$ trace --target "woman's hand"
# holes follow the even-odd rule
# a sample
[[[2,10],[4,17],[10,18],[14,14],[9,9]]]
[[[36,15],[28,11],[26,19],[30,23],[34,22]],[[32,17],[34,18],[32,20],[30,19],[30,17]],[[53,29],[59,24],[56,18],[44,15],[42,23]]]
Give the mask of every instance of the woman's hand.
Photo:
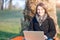
[[[48,38],[45,34],[44,37],[45,39],[49,39]]]
[[[26,40],[24,36],[23,40]]]

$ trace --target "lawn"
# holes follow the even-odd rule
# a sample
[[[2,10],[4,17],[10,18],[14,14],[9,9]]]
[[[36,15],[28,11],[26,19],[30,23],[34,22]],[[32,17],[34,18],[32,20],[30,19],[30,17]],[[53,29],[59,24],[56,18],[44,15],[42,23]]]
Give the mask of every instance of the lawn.
[[[60,29],[60,9],[57,9],[57,13],[58,23]]]
[[[16,36],[20,35],[21,27],[21,20],[23,17],[23,15],[21,11],[19,10],[5,10],[1,11],[0,9],[0,40],[9,40],[7,39],[12,38]],[[58,19],[58,23],[60,27],[60,17],[59,19],[60,15],[60,11],[58,9],[57,13]]]
[[[6,40],[13,37],[20,35],[21,27],[21,21],[20,20],[23,16],[23,14],[19,11],[21,10],[5,10],[1,11],[0,9],[0,40],[5,40],[6,38]]]
[[[60,9],[57,9],[57,14],[58,24],[60,29],[60,14]],[[60,37],[60,33],[59,34],[58,35],[59,39]],[[60,32],[60,30],[59,28],[59,31]]]

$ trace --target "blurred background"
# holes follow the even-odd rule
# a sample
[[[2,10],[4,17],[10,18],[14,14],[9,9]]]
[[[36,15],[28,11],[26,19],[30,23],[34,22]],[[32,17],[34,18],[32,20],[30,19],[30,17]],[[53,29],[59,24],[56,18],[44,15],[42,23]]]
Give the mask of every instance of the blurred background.
[[[23,13],[22,15],[23,10],[25,7],[25,0],[0,0],[0,40],[9,40],[7,39],[12,38],[16,36],[20,35],[21,25],[21,21],[19,20],[23,18]]]
[[[21,27],[21,19],[23,19],[24,18],[23,11],[25,7],[25,4],[26,0],[0,0],[0,40],[2,40],[12,38],[16,36],[20,35]],[[56,7],[57,11],[56,9],[57,13],[58,21],[59,27],[60,29],[60,0],[56,0]],[[60,38],[60,33],[59,36]]]

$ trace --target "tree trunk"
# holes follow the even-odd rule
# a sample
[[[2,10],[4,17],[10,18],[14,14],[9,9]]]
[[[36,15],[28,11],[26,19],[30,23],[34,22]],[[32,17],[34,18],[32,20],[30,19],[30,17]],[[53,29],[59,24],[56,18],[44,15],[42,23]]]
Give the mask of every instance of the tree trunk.
[[[0,0],[0,10],[4,10],[3,9],[4,0]]]
[[[0,0],[0,9],[1,11],[2,0]]]
[[[26,20],[30,21],[33,17],[35,13],[36,7],[37,4],[41,2],[43,2],[46,6],[46,10],[47,8],[48,13],[50,16],[54,21],[56,28],[57,33],[59,33],[58,25],[57,21],[56,10],[56,0],[27,0],[26,2],[26,6],[24,12],[24,18],[26,22]]]
[[[9,9],[12,9],[12,0],[10,0],[9,3]]]

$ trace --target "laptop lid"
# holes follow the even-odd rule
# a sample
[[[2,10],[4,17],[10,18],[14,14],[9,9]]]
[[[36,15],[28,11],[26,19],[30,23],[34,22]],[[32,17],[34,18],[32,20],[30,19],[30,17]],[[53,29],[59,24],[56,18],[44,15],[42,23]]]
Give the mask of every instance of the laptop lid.
[[[44,36],[44,32],[42,31],[23,31],[25,39],[28,40],[45,40]]]

